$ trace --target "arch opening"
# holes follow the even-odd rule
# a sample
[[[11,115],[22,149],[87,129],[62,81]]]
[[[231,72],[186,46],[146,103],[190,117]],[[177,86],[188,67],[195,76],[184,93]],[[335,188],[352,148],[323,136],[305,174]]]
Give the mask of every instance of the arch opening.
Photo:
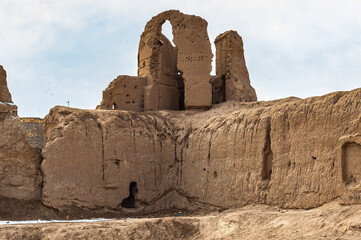
[[[172,25],[170,24],[169,20],[167,20],[163,23],[162,27],[162,31],[161,31],[164,36],[169,40],[173,47],[175,47],[175,45],[173,41]]]

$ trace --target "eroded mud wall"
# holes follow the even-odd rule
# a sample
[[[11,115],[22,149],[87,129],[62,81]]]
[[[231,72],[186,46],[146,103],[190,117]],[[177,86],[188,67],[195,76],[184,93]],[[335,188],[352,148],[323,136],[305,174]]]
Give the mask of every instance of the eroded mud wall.
[[[161,112],[149,114],[133,113],[118,111],[89,111],[55,107],[45,120],[48,142],[43,152],[44,159],[42,167],[44,174],[44,184],[43,199],[46,204],[58,208],[66,208],[67,204],[93,208],[106,206],[118,209],[122,200],[128,196],[130,182],[137,182],[139,191],[139,200],[149,205],[156,203],[160,198],[170,191],[176,191],[189,200],[211,206],[230,207],[239,206],[250,203],[267,203],[286,207],[307,208],[315,207],[339,197],[346,203],[360,203],[360,187],[359,176],[354,170],[359,168],[359,152],[361,129],[360,114],[361,89],[348,92],[340,92],[301,100],[292,98],[268,102],[244,103],[225,103],[217,108],[202,112],[179,113],[175,112]],[[173,206],[183,199],[179,196],[171,199]]]
[[[45,119],[45,128],[48,141],[43,151],[44,160],[42,166],[44,177],[43,201],[46,205],[60,209],[74,205],[92,209],[101,207],[116,208],[121,208],[120,204],[129,194],[129,186],[131,182],[136,182],[139,189],[137,199],[146,204],[157,198],[174,185],[174,147],[172,143],[171,132],[172,127],[167,125],[164,118],[151,115],[134,114],[121,111],[89,111],[68,109],[60,107],[52,108],[50,113]]]
[[[268,106],[260,104],[243,105],[243,110],[234,112],[225,116],[216,116],[204,122],[205,128],[199,128],[189,134],[186,150],[183,151],[183,173],[178,188],[182,189],[187,195],[195,197],[201,201],[217,205],[230,206],[253,202],[265,203],[293,207],[311,208],[320,205],[340,196],[348,196],[343,198],[345,202],[360,202],[359,198],[361,189],[359,175],[355,172],[360,165],[359,144],[360,126],[361,90],[356,90],[348,93],[334,93],[321,97],[310,98],[303,100],[291,100]],[[346,170],[342,169],[342,158],[337,154],[341,140],[345,162]],[[341,179],[341,175],[345,170],[351,178],[351,183]]]

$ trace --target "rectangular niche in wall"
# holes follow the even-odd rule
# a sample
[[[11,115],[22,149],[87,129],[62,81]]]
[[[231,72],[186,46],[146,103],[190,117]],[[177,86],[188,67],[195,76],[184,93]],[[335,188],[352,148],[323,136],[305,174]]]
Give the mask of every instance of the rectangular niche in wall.
[[[342,147],[342,173],[343,181],[347,184],[353,183],[356,182],[361,182],[361,145],[357,143],[353,142],[346,142]]]

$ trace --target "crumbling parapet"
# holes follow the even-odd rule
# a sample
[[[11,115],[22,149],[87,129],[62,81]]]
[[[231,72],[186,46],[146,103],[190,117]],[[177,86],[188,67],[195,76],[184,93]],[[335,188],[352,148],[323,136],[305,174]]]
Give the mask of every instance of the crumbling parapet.
[[[253,87],[251,86],[248,72],[244,56],[243,41],[236,31],[228,31],[222,34],[221,34],[215,39],[216,53],[216,77],[212,81],[212,100],[214,104],[219,102],[232,100],[236,101],[245,102],[257,101],[256,93]]]
[[[145,89],[147,79],[143,77],[135,77],[131,76],[121,75],[112,81],[109,85],[103,92],[103,98],[101,103],[97,107],[97,109],[116,110],[141,111],[144,109],[144,87]]]

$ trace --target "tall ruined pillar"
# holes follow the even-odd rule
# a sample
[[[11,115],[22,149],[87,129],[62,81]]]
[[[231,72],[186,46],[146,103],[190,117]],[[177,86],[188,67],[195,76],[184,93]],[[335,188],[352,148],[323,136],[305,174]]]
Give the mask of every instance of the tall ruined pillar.
[[[211,65],[213,56],[207,30],[207,21],[198,16],[188,15],[183,15],[182,18],[177,18],[176,24],[172,24],[173,27],[174,41],[178,49],[178,68],[183,74],[185,90],[184,88],[185,99],[184,102],[186,109],[193,108],[208,108],[211,104],[212,88],[209,82],[210,78],[210,73],[212,69]]]
[[[213,82],[213,103],[231,100],[245,102],[257,101],[256,93],[253,87],[251,86],[248,72],[244,56],[243,41],[236,31],[227,31],[217,37],[215,41],[216,51],[216,78]],[[222,88],[222,92],[218,90]]]

